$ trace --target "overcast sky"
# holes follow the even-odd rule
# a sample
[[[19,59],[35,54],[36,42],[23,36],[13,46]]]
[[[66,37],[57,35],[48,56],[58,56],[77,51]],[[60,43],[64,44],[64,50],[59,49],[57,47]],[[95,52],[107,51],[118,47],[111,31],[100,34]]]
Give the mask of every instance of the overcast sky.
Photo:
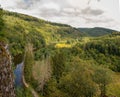
[[[55,22],[64,23],[71,25],[75,27],[103,27],[120,30],[120,15],[119,0],[0,0],[0,3],[1,5],[4,9],[17,12],[27,14],[38,17],[42,19],[43,19]]]

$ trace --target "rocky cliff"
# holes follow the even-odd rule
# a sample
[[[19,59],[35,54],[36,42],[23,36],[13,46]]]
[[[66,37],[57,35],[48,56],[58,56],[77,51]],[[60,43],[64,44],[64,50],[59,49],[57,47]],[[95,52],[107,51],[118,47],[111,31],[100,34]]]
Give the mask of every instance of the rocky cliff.
[[[0,97],[15,97],[14,81],[14,78],[11,66],[11,57],[8,50],[8,45],[3,42],[0,41]]]

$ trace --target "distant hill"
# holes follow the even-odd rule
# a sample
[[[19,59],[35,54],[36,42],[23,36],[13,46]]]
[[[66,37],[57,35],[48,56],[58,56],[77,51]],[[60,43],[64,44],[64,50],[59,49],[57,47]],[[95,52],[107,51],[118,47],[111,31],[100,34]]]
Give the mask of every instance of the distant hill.
[[[119,32],[117,31],[105,28],[100,27],[96,27],[94,28],[78,28],[80,32],[81,32],[89,36],[95,36],[93,37],[102,36],[108,34],[110,34],[114,32]]]
[[[33,34],[38,32],[44,38],[46,43],[55,41],[60,40],[66,38],[74,38],[83,36],[83,33],[82,33],[77,29],[66,24],[55,23],[47,21],[40,19],[38,19],[38,18],[23,14],[12,12],[7,11],[3,12],[5,13],[4,15],[5,25],[9,26],[7,27],[12,27],[12,29],[10,29],[6,28],[5,31],[6,33],[8,29],[10,33],[11,32],[12,32],[11,35],[12,33],[21,34],[26,33],[26,35],[32,33],[33,33]]]

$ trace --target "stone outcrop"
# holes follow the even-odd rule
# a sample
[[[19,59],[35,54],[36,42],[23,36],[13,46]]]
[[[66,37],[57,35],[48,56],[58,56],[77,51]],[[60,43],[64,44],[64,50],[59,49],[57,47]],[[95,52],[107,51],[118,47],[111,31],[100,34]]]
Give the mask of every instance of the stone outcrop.
[[[8,50],[8,45],[3,42],[0,41],[0,97],[15,97],[14,81],[14,77],[11,65],[11,57]]]

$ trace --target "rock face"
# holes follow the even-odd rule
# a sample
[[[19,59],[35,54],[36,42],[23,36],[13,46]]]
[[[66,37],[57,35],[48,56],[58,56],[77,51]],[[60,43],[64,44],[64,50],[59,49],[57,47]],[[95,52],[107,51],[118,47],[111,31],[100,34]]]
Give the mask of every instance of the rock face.
[[[0,41],[0,97],[17,97],[15,95],[14,82],[14,78],[11,66],[11,59],[8,49],[8,45],[3,42]]]

